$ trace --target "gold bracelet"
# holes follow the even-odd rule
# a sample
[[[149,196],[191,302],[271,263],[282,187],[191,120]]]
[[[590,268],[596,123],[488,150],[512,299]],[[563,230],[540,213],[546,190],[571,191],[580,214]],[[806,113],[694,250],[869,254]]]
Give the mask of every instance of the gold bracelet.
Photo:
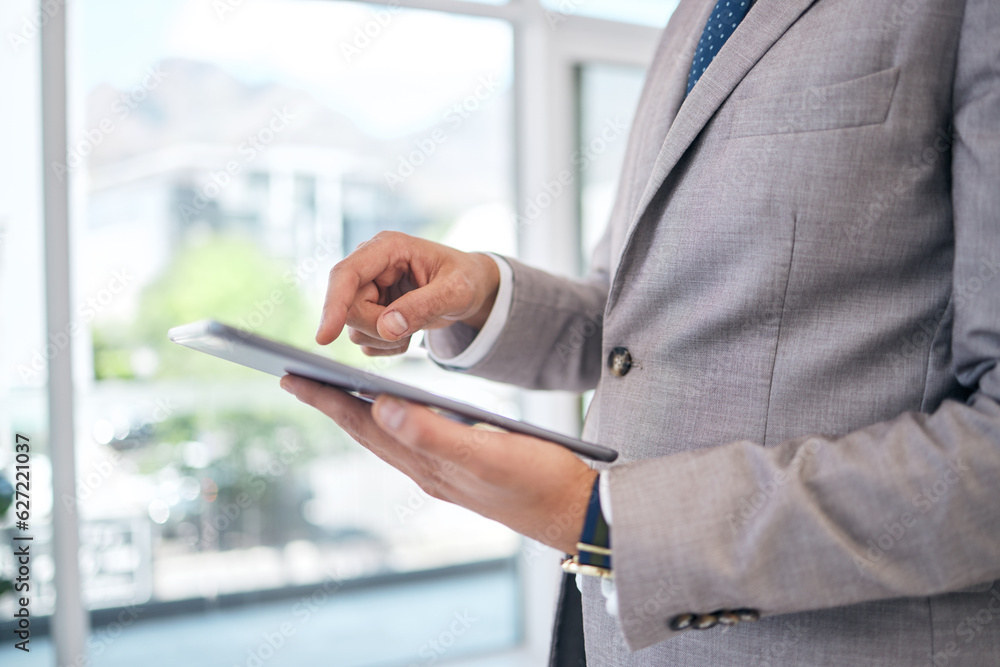
[[[609,548],[577,542],[576,546],[579,551],[584,551],[602,556],[606,556],[608,557],[612,556],[612,550]]]
[[[564,572],[571,574],[580,574],[588,576],[595,576],[610,579],[614,579],[613,571],[610,569],[588,564],[579,563],[579,556],[573,556],[572,558],[568,558],[562,562],[561,567]]]

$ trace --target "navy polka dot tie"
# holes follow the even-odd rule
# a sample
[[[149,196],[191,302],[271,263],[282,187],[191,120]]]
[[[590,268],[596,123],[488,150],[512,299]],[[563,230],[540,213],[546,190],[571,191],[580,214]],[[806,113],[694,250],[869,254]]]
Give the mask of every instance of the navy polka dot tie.
[[[688,78],[686,94],[690,93],[692,89],[722,46],[729,38],[746,15],[754,0],[718,0],[712,12],[700,39]]]

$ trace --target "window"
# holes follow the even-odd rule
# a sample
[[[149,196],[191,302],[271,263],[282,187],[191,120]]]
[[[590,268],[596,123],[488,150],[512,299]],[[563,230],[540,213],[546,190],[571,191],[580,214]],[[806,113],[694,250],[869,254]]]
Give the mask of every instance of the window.
[[[78,444],[82,471],[110,471],[80,497],[84,549],[95,554],[85,579],[91,607],[210,597],[248,591],[433,568],[513,556],[519,544],[510,530],[423,495],[417,486],[353,442],[322,416],[277,390],[274,379],[175,346],[163,338],[167,327],[213,317],[311,349],[329,268],[360,242],[387,228],[452,243],[466,239],[487,250],[514,252],[510,175],[511,29],[505,22],[413,10],[342,3],[256,1],[222,15],[204,3],[176,3],[151,9],[131,3],[82,5],[72,83],[86,98],[75,148],[87,185],[76,214],[84,223],[73,262],[82,294],[115,293],[91,323],[93,368],[79,377],[78,422],[92,437]],[[401,359],[366,359],[344,338],[330,351],[336,358],[509,412],[515,409],[513,391],[470,378],[446,375],[415,349]],[[125,26],[148,39],[122,45],[114,39]]]
[[[274,380],[165,342],[167,327],[211,316],[310,348],[329,266],[379,229],[397,229],[464,248],[522,255],[560,270],[571,239],[590,239],[625,145],[624,129],[574,182],[573,193],[527,226],[522,215],[550,179],[547,167],[572,164],[572,153],[603,116],[627,112],[658,31],[609,21],[598,25],[569,15],[554,29],[526,33],[545,17],[526,2],[372,2],[246,0],[221,2],[92,0],[71,5],[67,21],[68,105],[46,109],[70,127],[65,159],[47,166],[49,184],[69,184],[71,236],[57,230],[55,241],[71,241],[69,311],[80,327],[71,337],[75,393],[62,404],[44,389],[44,366],[35,380],[19,378],[16,368],[57,333],[45,328],[40,200],[39,113],[29,103],[2,111],[12,127],[24,127],[12,149],[34,157],[35,166],[4,161],[4,172],[17,194],[0,204],[0,288],[10,309],[23,308],[23,322],[4,324],[5,348],[0,466],[9,465],[13,433],[24,429],[43,446],[33,461],[40,496],[46,496],[46,414],[74,429],[75,485],[60,485],[33,511],[38,540],[36,618],[56,611],[55,624],[80,617],[69,594],[53,598],[55,562],[80,572],[79,592],[93,622],[91,636],[64,632],[54,648],[39,637],[39,648],[67,663],[88,654],[96,665],[134,664],[136,655],[211,646],[207,664],[248,664],[276,648],[269,640],[304,596],[322,595],[325,603],[283,640],[280,663],[311,664],[335,646],[344,664],[405,664],[491,652],[501,664],[540,664],[547,652],[558,555],[523,542],[506,528],[434,500],[345,437],[329,421],[279,391]],[[416,347],[398,360],[368,360],[344,340],[322,352],[515,417],[570,431],[580,428],[573,397],[523,398],[513,389],[440,371]],[[45,22],[28,0],[13,0],[0,13],[22,46],[1,62],[26,99],[37,99],[38,28]],[[69,505],[78,510],[79,562],[49,558],[52,519]],[[458,618],[481,619],[436,643]],[[582,196],[583,229],[571,211]],[[181,613],[225,609],[211,617]],[[579,105],[581,125],[568,122]]]
[[[638,67],[602,64],[585,64],[580,66],[578,75],[579,125],[578,150],[581,156],[580,197],[581,250],[585,264],[606,226],[613,205],[625,152],[627,137],[645,76],[644,70]]]

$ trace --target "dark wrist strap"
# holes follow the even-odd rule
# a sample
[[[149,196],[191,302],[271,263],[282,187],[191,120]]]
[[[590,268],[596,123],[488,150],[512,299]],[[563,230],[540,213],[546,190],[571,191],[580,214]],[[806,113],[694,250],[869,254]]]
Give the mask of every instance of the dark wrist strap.
[[[594,481],[580,540],[577,546],[579,551],[578,562],[583,565],[589,565],[611,570],[611,544],[610,529],[605,519],[601,508],[600,493],[600,477],[598,476]]]

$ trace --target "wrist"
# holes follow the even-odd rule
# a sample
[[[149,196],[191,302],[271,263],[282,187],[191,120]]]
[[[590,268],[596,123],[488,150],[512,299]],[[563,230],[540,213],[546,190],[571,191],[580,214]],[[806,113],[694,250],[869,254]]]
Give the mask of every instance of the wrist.
[[[553,513],[553,518],[560,517],[558,521],[560,529],[557,540],[552,535],[548,535],[549,545],[567,554],[574,555],[578,553],[577,545],[584,530],[590,499],[592,495],[594,486],[599,478],[599,472],[586,466],[583,472],[573,486],[571,497],[567,498],[568,502],[561,513]]]
[[[586,511],[579,539],[573,550],[566,552],[575,555],[563,562],[563,570],[570,573],[612,578],[612,551],[610,527],[604,517],[600,495],[600,477],[595,474],[590,491],[589,499],[586,505]]]
[[[471,257],[478,266],[477,277],[475,284],[482,289],[479,306],[473,315],[460,321],[475,329],[482,329],[493,309],[499,289],[500,273],[495,261],[489,256],[483,253],[471,253]]]

